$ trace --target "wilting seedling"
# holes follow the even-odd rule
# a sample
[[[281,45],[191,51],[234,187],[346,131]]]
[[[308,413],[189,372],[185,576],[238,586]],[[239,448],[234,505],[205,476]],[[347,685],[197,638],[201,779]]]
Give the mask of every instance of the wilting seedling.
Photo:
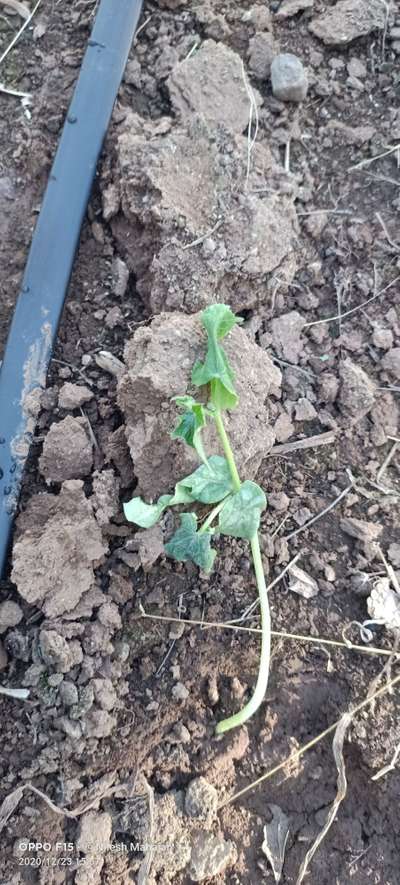
[[[262,627],[262,641],[258,679],[252,697],[239,713],[218,723],[216,731],[220,734],[242,724],[252,716],[264,699],[268,682],[270,659],[270,644],[271,628],[268,596],[260,551],[258,532],[262,512],[266,506],[266,497],[260,486],[249,480],[241,482],[232,449],[223,421],[222,412],[237,407],[238,399],[234,386],[234,373],[220,342],[241,319],[235,316],[229,307],[223,304],[215,304],[204,310],[201,318],[208,337],[207,353],[204,362],[197,361],[192,370],[192,383],[194,387],[208,388],[210,401],[204,404],[187,395],[174,398],[183,413],[171,437],[183,440],[196,451],[202,463],[192,474],[177,483],[173,494],[161,496],[157,503],[150,505],[137,496],[124,506],[126,519],[144,528],[153,526],[166,508],[198,502],[204,505],[215,505],[199,528],[196,513],[186,511],[180,515],[180,526],[165,547],[167,555],[181,562],[190,560],[206,572],[212,569],[216,554],[211,544],[214,534],[219,533],[233,537],[247,539],[250,543],[259,596]],[[214,421],[226,457],[216,455],[206,456],[201,432],[209,421]]]

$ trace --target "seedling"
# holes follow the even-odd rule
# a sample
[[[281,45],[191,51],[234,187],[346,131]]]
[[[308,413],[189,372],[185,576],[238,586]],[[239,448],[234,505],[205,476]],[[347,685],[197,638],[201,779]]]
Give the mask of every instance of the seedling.
[[[262,562],[258,533],[261,515],[266,506],[266,497],[260,486],[249,480],[241,482],[228,435],[223,420],[223,411],[235,409],[239,399],[234,387],[235,375],[220,342],[236,324],[243,322],[225,304],[215,304],[204,310],[200,319],[207,333],[208,343],[204,362],[196,361],[192,371],[192,385],[208,391],[209,399],[206,403],[197,401],[194,397],[187,395],[174,398],[183,413],[171,437],[181,439],[196,451],[201,463],[194,472],[176,484],[174,494],[164,495],[154,504],[146,504],[139,496],[124,505],[125,517],[145,529],[155,525],[166,508],[198,502],[204,505],[215,505],[199,527],[196,512],[183,512],[180,516],[180,526],[165,546],[165,553],[179,562],[192,561],[205,572],[211,571],[217,553],[211,543],[215,534],[247,539],[250,543],[260,602],[262,638],[258,678],[253,695],[240,712],[218,723],[215,731],[220,734],[241,725],[253,715],[264,699],[269,676],[271,627],[268,596]],[[212,420],[215,424],[225,456],[206,454],[202,436],[203,428]]]

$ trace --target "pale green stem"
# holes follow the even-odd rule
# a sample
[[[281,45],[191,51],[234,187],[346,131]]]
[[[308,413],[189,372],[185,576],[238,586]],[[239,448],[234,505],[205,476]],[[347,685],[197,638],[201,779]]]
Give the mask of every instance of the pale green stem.
[[[220,437],[224,451],[230,470],[234,486],[236,491],[239,491],[241,487],[241,482],[228,436],[226,432],[221,414],[218,410],[215,414],[214,418],[218,433]]]
[[[233,728],[241,725],[255,713],[265,698],[268,682],[270,663],[271,637],[271,623],[268,594],[262,561],[258,533],[256,532],[250,541],[254,567],[260,603],[261,625],[262,630],[260,659],[258,676],[256,686],[251,698],[240,712],[218,723],[216,727],[216,733],[221,734]],[[217,412],[215,419],[216,425],[230,469],[233,482],[236,490],[240,490],[241,484],[232,449],[226,432],[221,414]]]
[[[198,534],[202,534],[205,533],[224,506],[226,499],[224,498],[221,502],[212,509],[210,513],[201,526],[199,530]]]

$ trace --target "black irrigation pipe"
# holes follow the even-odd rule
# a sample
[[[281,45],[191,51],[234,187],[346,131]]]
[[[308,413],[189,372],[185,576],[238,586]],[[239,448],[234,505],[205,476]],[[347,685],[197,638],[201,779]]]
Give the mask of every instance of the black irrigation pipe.
[[[101,0],[56,154],[32,242],[19,296],[13,317],[0,374],[0,577],[4,570],[13,520],[18,503],[23,471],[35,428],[40,394],[46,384],[46,376],[69,283],[76,250],[97,164],[142,8],[142,0]]]

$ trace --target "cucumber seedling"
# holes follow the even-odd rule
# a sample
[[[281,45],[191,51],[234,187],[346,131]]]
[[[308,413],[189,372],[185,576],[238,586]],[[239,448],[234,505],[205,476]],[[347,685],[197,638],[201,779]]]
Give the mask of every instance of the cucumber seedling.
[[[198,502],[204,505],[214,505],[199,528],[196,512],[183,512],[180,516],[180,526],[165,546],[165,554],[181,562],[190,560],[207,573],[212,569],[216,554],[211,542],[216,533],[249,540],[260,602],[262,633],[258,679],[252,697],[240,712],[218,723],[215,731],[220,734],[242,724],[252,716],[263,701],[267,689],[270,661],[271,629],[269,603],[260,549],[258,531],[262,512],[266,506],[266,497],[260,486],[249,480],[241,481],[228,435],[223,420],[223,412],[236,408],[239,399],[234,387],[235,375],[220,342],[236,324],[242,322],[226,304],[215,304],[205,309],[200,317],[207,334],[207,352],[203,362],[197,360],[192,371],[192,386],[208,390],[209,399],[205,404],[188,395],[174,397],[182,415],[171,437],[181,439],[196,451],[201,463],[194,472],[177,483],[173,494],[162,495],[155,504],[146,504],[139,496],[124,505],[125,517],[130,521],[145,529],[155,525],[166,508]],[[208,456],[205,450],[202,433],[208,422],[214,421],[225,457],[216,454]]]

